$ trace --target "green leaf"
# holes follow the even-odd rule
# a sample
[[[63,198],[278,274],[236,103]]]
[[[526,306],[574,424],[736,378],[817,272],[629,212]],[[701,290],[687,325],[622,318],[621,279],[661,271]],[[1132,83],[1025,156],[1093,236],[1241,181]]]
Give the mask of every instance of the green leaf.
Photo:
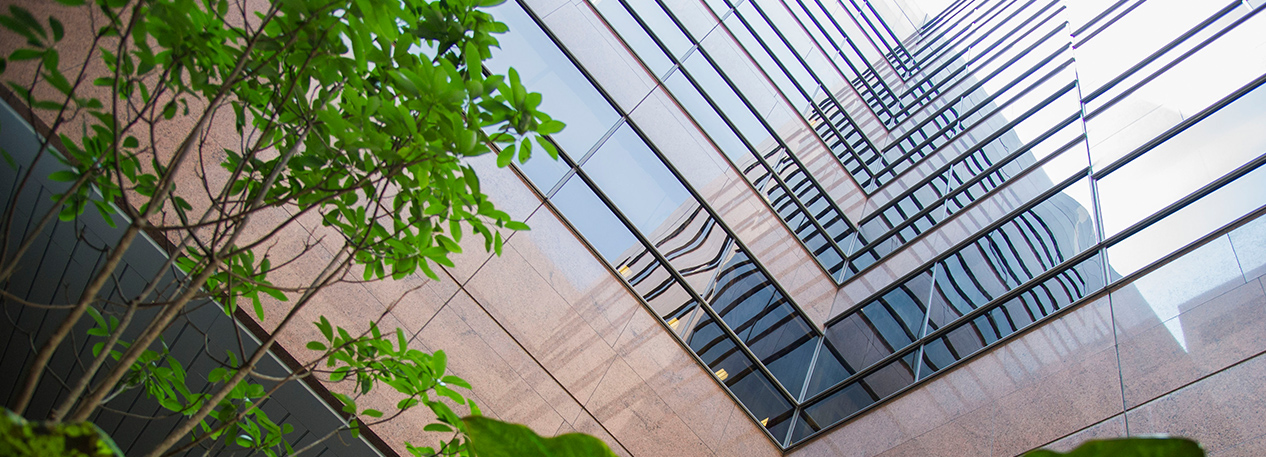
[[[443,350],[436,350],[432,356],[430,363],[433,371],[437,376],[442,374],[446,371],[447,357]]]
[[[608,446],[598,438],[580,433],[570,433],[551,438],[543,438],[524,425],[507,423],[480,416],[469,416],[462,419],[467,428],[470,445],[475,454],[481,457],[608,457],[614,455]]]
[[[467,389],[472,389],[471,385],[466,381],[458,376],[449,375],[442,377],[441,381],[447,384],[449,384]]]
[[[7,449],[6,455],[15,452],[19,455],[55,456],[74,455],[92,457],[123,457],[123,453],[108,434],[90,422],[43,424],[31,422],[6,408],[0,408],[0,449]]]
[[[537,132],[542,135],[551,135],[562,131],[565,126],[563,122],[551,119],[542,123],[538,126]]]
[[[306,344],[306,346],[309,350],[318,351],[324,351],[327,349],[326,345],[320,342],[315,341],[311,341]]]
[[[90,306],[85,309],[92,319],[96,322],[98,326],[103,328],[107,327],[106,322],[98,310]]]
[[[419,400],[416,398],[411,397],[400,400],[397,404],[397,409],[404,410],[412,407],[418,404]]]
[[[18,49],[12,52],[9,57],[9,60],[16,61],[34,60],[42,58],[45,52],[37,50],[23,48],[25,49]]]
[[[12,16],[16,19],[23,25],[38,32],[42,36],[47,36],[47,33],[37,19],[26,9],[15,5],[10,5],[9,9]]]
[[[54,41],[60,41],[64,36],[64,27],[62,23],[54,17],[50,16],[48,20],[51,30],[53,34]]]
[[[259,298],[257,293],[251,296],[253,308],[256,315],[261,322],[265,320],[264,310],[261,302]]]
[[[509,165],[514,159],[516,147],[513,143],[504,147],[498,154],[497,161],[497,165],[499,168],[503,168]]]
[[[325,316],[320,316],[319,321],[315,324],[320,330],[327,341],[332,340],[333,338],[333,328],[331,324]]]
[[[536,143],[546,150],[551,159],[556,160],[559,158],[558,151],[556,147],[551,141],[541,135],[536,138]]]
[[[362,414],[370,417],[379,418],[383,416],[383,413],[377,410],[373,409],[367,409],[363,411],[362,410]]]
[[[438,423],[432,423],[427,425],[423,429],[424,431],[437,432],[452,432],[453,430],[452,428],[446,425]]]
[[[1199,444],[1189,439],[1183,438],[1155,437],[1130,438],[1088,441],[1075,449],[1067,453],[1062,453],[1041,449],[1026,453],[1023,457],[1204,457],[1205,453]]]
[[[53,181],[62,182],[72,182],[78,179],[79,175],[76,171],[72,170],[59,170],[49,175],[49,179]]]
[[[0,155],[8,166],[12,169],[16,170],[18,167],[16,161],[8,151],[6,148],[0,147]]]
[[[531,157],[532,147],[532,142],[526,140],[521,143],[519,148],[519,152],[518,157],[520,163],[525,163]]]

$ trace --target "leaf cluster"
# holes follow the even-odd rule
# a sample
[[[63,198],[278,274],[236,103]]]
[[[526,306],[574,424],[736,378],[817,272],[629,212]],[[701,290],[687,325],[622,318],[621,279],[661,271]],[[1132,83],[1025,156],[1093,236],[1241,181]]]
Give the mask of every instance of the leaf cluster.
[[[395,406],[394,416],[419,405],[427,407],[436,415],[437,422],[423,426],[423,431],[453,433],[452,437],[441,443],[440,448],[418,447],[406,442],[407,448],[415,455],[469,455],[464,439],[467,429],[462,419],[443,399],[468,408],[472,414],[481,414],[473,399],[466,398],[455,389],[471,389],[470,384],[459,377],[447,373],[447,355],[441,350],[429,353],[409,348],[404,332],[397,328],[393,335],[384,336],[375,323],[371,323],[368,333],[354,338],[344,327],[334,326],[323,316],[315,324],[324,337],[325,341],[312,341],[307,344],[307,349],[325,352],[325,368],[331,382],[352,381],[358,394],[367,394],[377,384],[384,384],[392,388],[401,397]],[[363,421],[374,421],[383,418],[386,413],[376,409],[359,407],[352,395],[333,393],[343,403],[342,411],[351,416],[350,423],[352,434],[357,434]]]
[[[1196,441],[1186,438],[1162,436],[1143,436],[1126,438],[1095,440],[1087,441],[1071,451],[1064,453],[1044,449],[1040,449],[1028,452],[1022,457],[1205,457],[1205,453],[1202,447]]]
[[[0,408],[0,455],[19,457],[120,457],[124,455],[106,433],[90,422],[53,424],[43,424],[27,421],[19,415],[7,409]]]
[[[557,159],[557,150],[547,137],[565,126],[539,110],[541,95],[528,91],[516,70],[496,76],[482,68],[507,28],[482,9],[505,0],[273,0],[258,11],[228,0],[57,0],[64,5],[89,9],[93,19],[87,60],[69,65],[61,59],[67,28],[56,18],[39,19],[19,5],[0,13],[0,25],[25,40],[0,61],[0,75],[13,63],[36,66],[34,81],[4,81],[13,93],[47,121],[64,150],[52,155],[66,167],[49,177],[67,186],[53,197],[61,221],[75,220],[91,208],[113,226],[123,220],[128,232],[162,233],[176,248],[170,264],[185,273],[173,289],[157,295],[152,288],[116,303],[92,301],[97,292],[89,289],[70,316],[91,315],[94,364],[60,411],[82,417],[126,390],[141,388],[168,411],[189,417],[191,445],[208,438],[272,454],[295,452],[282,437],[291,430],[270,420],[259,406],[274,390],[258,382],[253,370],[270,339],[253,355],[232,353],[209,377],[210,389],[194,393],[186,386],[189,375],[158,337],[192,299],[216,298],[230,317],[247,305],[262,322],[270,302],[283,312],[277,334],[320,289],[345,279],[352,265],[360,265],[360,280],[397,279],[419,272],[437,279],[435,265],[454,266],[449,255],[462,252],[463,235],[480,235],[485,250],[502,251],[502,229],[527,230],[527,226],[494,207],[467,159],[495,152],[499,166],[529,159],[536,148]],[[454,389],[471,387],[446,371],[446,355],[409,349],[401,332],[384,336],[376,326],[356,337],[322,317],[316,326],[325,339],[308,345],[320,353],[331,381],[350,380],[362,394],[384,384],[403,396],[396,413],[423,404],[439,418],[425,429],[455,434],[438,448],[408,447],[421,455],[466,453],[466,425],[446,402],[478,412],[477,406]],[[285,228],[310,215],[341,241],[327,269],[308,284],[277,285],[269,276],[300,257],[278,257],[270,248]],[[354,433],[365,421],[386,420],[384,412],[356,406],[353,396],[341,396]],[[137,308],[161,309],[140,336],[130,341],[120,340]],[[132,239],[125,235],[97,276],[110,277]],[[0,280],[17,260],[1,251]],[[172,135],[170,125],[191,126]],[[214,139],[231,132],[232,142]]]

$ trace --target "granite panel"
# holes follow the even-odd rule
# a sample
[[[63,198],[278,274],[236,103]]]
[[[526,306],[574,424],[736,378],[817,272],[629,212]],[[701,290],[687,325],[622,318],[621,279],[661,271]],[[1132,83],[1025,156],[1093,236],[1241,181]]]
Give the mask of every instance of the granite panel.
[[[633,110],[657,84],[654,78],[641,63],[602,21],[597,12],[584,3],[567,3],[558,7],[547,15],[543,15],[543,21],[562,45],[621,109],[627,112]]]
[[[1117,415],[1109,419],[1090,426],[1046,445],[1042,448],[1060,452],[1069,452],[1089,440],[1095,440],[1121,438],[1126,436],[1125,429],[1125,415]]]
[[[634,455],[690,455],[707,456],[713,454],[696,434],[675,414],[667,403],[622,360],[616,360],[602,379],[591,398],[585,404],[586,409],[621,443]]]
[[[448,356],[450,372],[470,382],[477,404],[485,411],[494,414],[500,419],[523,423],[536,430],[548,432],[555,430],[566,420],[574,418],[574,406],[564,404],[557,407],[535,391],[535,386],[521,376],[521,371],[542,370],[538,365],[515,366],[501,356],[496,348],[486,342],[489,335],[474,329],[453,308],[460,306],[468,308],[476,306],[468,295],[458,294],[413,340],[431,350],[444,350]],[[490,320],[485,314],[481,319]],[[471,317],[474,313],[465,313]]]
[[[997,405],[990,405],[959,417],[905,442],[878,455],[884,457],[911,456],[909,457],[946,457],[990,455],[990,447],[996,424]]]
[[[527,218],[542,205],[540,198],[533,192],[531,186],[510,167],[496,167],[496,157],[493,153],[464,159],[464,163],[472,168],[478,176],[480,184],[480,189],[498,209],[504,211],[514,219],[521,221]],[[533,160],[546,161],[554,160],[546,154],[533,154]]]
[[[494,256],[494,252],[485,251],[485,242],[481,235],[467,234],[458,243],[462,252],[449,255],[449,260],[453,262],[454,266],[450,267],[445,266],[441,268],[448,273],[457,284],[465,284]],[[503,242],[509,242],[517,233],[507,232],[502,234]]]
[[[632,456],[627,449],[610,435],[602,424],[597,421],[587,412],[582,412],[574,423],[564,423],[559,429],[558,434],[575,432],[588,434],[604,441],[616,455],[623,457],[630,457]]]
[[[1266,295],[1260,282],[1254,281],[1203,302],[1194,301],[1180,306],[1181,314],[1131,334],[1119,334],[1120,360],[1126,403],[1130,407],[1137,406],[1257,354],[1266,348]],[[1113,304],[1118,314],[1131,312],[1127,308],[1134,304],[1134,312],[1152,314],[1152,310],[1137,304],[1141,297],[1124,289],[1113,293]]]
[[[737,88],[737,91],[745,97],[756,113],[766,113],[777,104],[783,103],[773,85],[744,51],[741,45],[728,34],[723,32],[711,33],[701,42],[701,46],[716,63],[721,72],[728,77]],[[766,135],[762,131],[760,136]]]
[[[781,456],[782,452],[775,444],[746,413],[736,408],[733,412],[721,411],[715,412],[719,419],[727,420],[723,437],[714,453],[719,456],[749,456],[753,457],[770,456]]]
[[[615,355],[608,345],[592,343],[601,339],[580,314],[574,309],[515,250],[506,250],[502,256],[493,258],[467,285],[466,290],[502,327],[555,377],[573,395],[582,402],[590,395]]]
[[[1200,442],[1210,455],[1218,455],[1224,451],[1232,451],[1243,446],[1260,447],[1260,437],[1266,433],[1266,357],[1259,355],[1152,401],[1132,409],[1128,412],[1131,435],[1166,434],[1190,437]]]
[[[780,283],[788,293],[801,308],[814,327],[822,328],[831,311],[831,307],[837,288],[835,281],[825,273],[818,263],[801,263],[791,274],[780,277]]]
[[[703,190],[721,188],[736,174],[708,139],[682,110],[663,87],[657,87],[630,114],[633,124],[646,134],[648,140],[682,175],[685,181],[703,194],[706,200],[710,195]]]
[[[901,431],[892,412],[882,407],[867,413],[808,442],[789,455],[800,457],[853,456],[864,456],[877,455],[910,439]]]
[[[1214,452],[1208,453],[1208,457],[1253,457],[1266,455],[1266,434],[1252,439],[1243,441],[1236,445]]]
[[[1228,237],[1219,237],[1153,270],[1113,293],[1120,330],[1127,333],[1145,331],[1158,323],[1168,321],[1206,301],[1230,291],[1245,283]],[[1175,335],[1181,334],[1180,328],[1175,328]]]
[[[621,360],[642,380],[656,392],[660,397],[709,449],[717,452],[731,413],[740,414],[738,405],[703,367],[648,313],[639,313],[633,317],[622,335],[616,348]]]
[[[792,454],[796,455],[1013,455],[1046,444],[1121,413],[1121,397],[1111,330],[1111,317],[1107,299],[1099,299],[1072,311],[1003,345],[993,348],[808,443]]]
[[[702,2],[691,0],[668,0],[663,3],[668,9],[696,40],[700,40],[711,33],[719,25],[717,17]]]
[[[526,221],[533,230],[518,234],[507,246],[523,257],[536,273],[548,283],[587,323],[609,346],[614,344],[631,315],[640,311],[639,303],[628,291],[577,238],[552,211],[543,210],[536,213]]]
[[[447,304],[445,308],[457,314],[467,326],[480,335],[482,342],[494,350],[498,356],[522,378],[567,420],[571,420],[580,414],[581,408],[578,402],[536,359],[479,305],[463,292]]]
[[[999,400],[998,426],[992,451],[996,455],[1015,455],[1047,443],[1122,412],[1122,397],[1115,350],[1113,346],[1111,317],[1107,300],[1102,298],[1072,311],[994,350],[1002,356],[1005,369],[1018,389]]]

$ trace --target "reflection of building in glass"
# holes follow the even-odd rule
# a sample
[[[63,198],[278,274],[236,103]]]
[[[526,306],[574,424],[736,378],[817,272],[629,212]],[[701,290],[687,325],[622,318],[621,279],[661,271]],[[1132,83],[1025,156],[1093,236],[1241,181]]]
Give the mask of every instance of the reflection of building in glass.
[[[1067,312],[1173,251],[1259,208],[1260,195],[1188,233],[1160,233],[1160,228],[1218,194],[1222,186],[1253,181],[1266,151],[1262,134],[1245,130],[1240,119],[1260,119],[1264,63],[1243,64],[1221,50],[1263,43],[1258,7],[1240,2],[1195,6],[1159,0],[1120,2],[962,0],[923,20],[917,2],[837,0],[665,2],[606,0],[591,7],[651,76],[651,94],[621,106],[617,77],[600,77],[602,61],[560,38],[578,64],[549,71],[586,73],[595,85],[568,88],[576,99],[615,99],[607,114],[561,107],[561,113],[603,119],[604,139],[563,146],[567,171],[547,173],[525,167],[525,174],[622,279],[782,447],[795,446],[875,407],[1042,321]],[[1183,178],[1175,189],[1146,175],[1180,156],[1178,143],[1213,153],[1208,172]],[[667,133],[679,122],[638,116],[654,100],[702,132],[702,150],[682,152]],[[742,235],[759,217],[777,217],[794,253],[769,248],[769,239]],[[1230,75],[1187,97],[1164,92],[1219,65],[1231,67]],[[567,35],[546,10],[511,20],[512,30],[533,29],[542,22],[557,35]],[[815,280],[838,290],[826,303],[805,302],[797,293]],[[780,262],[787,256],[814,260],[816,273],[790,272]],[[738,210],[749,189],[763,202],[756,215]],[[1157,240],[1154,252],[1125,251],[1145,236]],[[1121,51],[1117,40],[1135,40]]]
[[[1180,72],[1199,72],[1201,52],[1262,41],[1252,6],[1230,1],[1224,8],[1184,6],[1193,17],[1208,18],[1144,35],[1154,42],[1126,56],[1138,65],[1105,61],[1125,27],[1139,30],[1173,5],[1157,0],[1112,6],[1075,2],[959,1],[919,24],[896,3],[841,0],[706,2],[708,6],[610,0],[593,7],[718,152],[714,160],[733,168],[700,175],[695,160],[656,140],[660,126],[636,115],[641,105],[615,108],[623,120],[610,125],[618,141],[565,149],[574,175],[526,173],[562,214],[749,412],[782,446],[792,446],[847,420],[1041,321],[1078,304],[1150,262],[1106,255],[1158,221],[1249,173],[1263,160],[1260,134],[1250,141],[1224,140],[1234,159],[1122,224],[1109,211],[1132,198],[1116,180],[1223,116],[1219,112],[1248,109],[1264,69],[1239,70],[1239,79],[1224,82],[1173,119],[1130,106],[1150,100]],[[726,218],[741,178],[763,203],[839,292],[832,304],[798,302],[785,284],[805,280],[780,276],[764,264],[785,253],[752,250],[740,234],[748,220]],[[676,205],[673,211],[647,212],[647,199]],[[1223,218],[1226,223],[1257,208],[1254,202]],[[602,247],[614,232],[622,242],[610,250]],[[1165,253],[1190,241],[1165,243]],[[908,37],[893,30],[918,29]],[[608,90],[596,76],[598,93]]]

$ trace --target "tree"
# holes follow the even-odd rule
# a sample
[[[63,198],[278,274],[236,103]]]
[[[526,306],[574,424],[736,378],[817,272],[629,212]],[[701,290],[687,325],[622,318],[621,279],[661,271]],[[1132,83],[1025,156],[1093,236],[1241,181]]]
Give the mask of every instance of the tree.
[[[1205,457],[1205,453],[1201,445],[1190,439],[1177,437],[1151,436],[1147,437],[1119,438],[1086,441],[1073,450],[1066,453],[1061,453],[1044,449],[1035,450],[1025,453],[1022,457]]]
[[[481,9],[505,0],[274,0],[258,8],[241,0],[56,0],[91,19],[69,30],[58,17],[39,18],[17,5],[0,16],[0,24],[26,42],[0,60],[8,88],[47,123],[50,131],[35,160],[60,160],[68,167],[50,177],[70,184],[49,213],[36,216],[35,234],[51,223],[95,214],[126,227],[52,336],[39,345],[12,410],[25,411],[52,355],[86,314],[97,325],[89,334],[100,341],[82,376],[70,382],[71,394],[55,407],[50,424],[82,422],[122,389],[145,387],[166,408],[187,417],[173,434],[146,455],[159,456],[221,439],[273,453],[288,449],[283,431],[258,408],[278,386],[315,372],[336,381],[349,380],[361,394],[383,383],[401,395],[398,410],[427,405],[439,420],[426,429],[455,433],[437,449],[409,446],[417,454],[467,453],[466,424],[440,397],[478,413],[478,407],[453,388],[471,388],[464,381],[447,373],[444,352],[426,353],[409,348],[402,332],[381,332],[376,324],[355,333],[320,316],[308,348],[319,353],[301,369],[265,388],[252,369],[320,291],[337,282],[401,278],[419,271],[435,279],[435,265],[450,266],[464,234],[482,236],[485,249],[501,252],[503,230],[527,229],[490,203],[466,158],[497,151],[499,167],[530,158],[533,143],[556,159],[557,153],[546,137],[564,126],[538,110],[540,95],[526,91],[513,69],[506,75],[486,75],[481,64],[506,28]],[[217,299],[232,317],[241,306],[271,328],[260,349],[239,354],[210,376],[215,388],[204,394],[188,390],[182,365],[155,343],[161,333],[196,300]],[[169,241],[172,255],[164,267],[184,271],[173,292],[159,296],[156,276],[144,291],[121,302],[104,302],[99,294],[142,231]],[[34,241],[15,232],[12,203],[0,223],[0,282],[11,278]],[[331,246],[331,258],[300,284],[274,284],[270,275],[301,261],[321,242]],[[324,235],[300,241],[297,254],[283,255],[271,248],[290,241],[279,235],[305,218],[319,219]],[[353,427],[390,418],[381,411],[357,406],[353,395],[338,393]],[[91,45],[72,51],[62,45],[68,33],[80,32]],[[63,65],[62,55],[78,51],[71,65]],[[20,182],[28,182],[35,167],[27,167]],[[228,133],[232,142],[214,140]]]

